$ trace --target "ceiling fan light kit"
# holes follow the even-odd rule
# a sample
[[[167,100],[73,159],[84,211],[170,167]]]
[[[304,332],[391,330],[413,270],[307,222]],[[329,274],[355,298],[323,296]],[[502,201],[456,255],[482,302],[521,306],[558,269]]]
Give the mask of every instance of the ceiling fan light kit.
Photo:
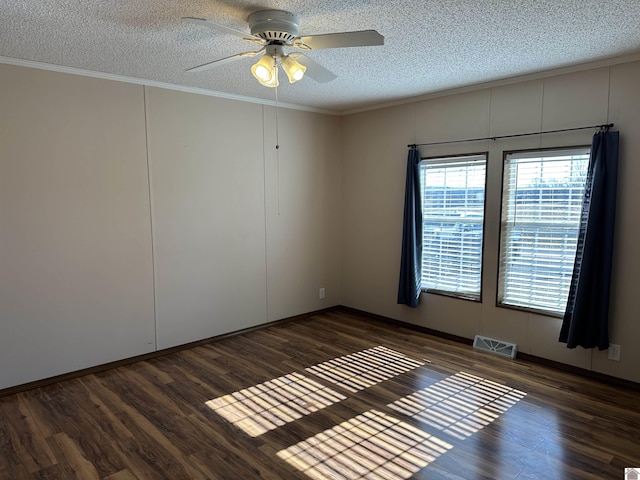
[[[302,79],[306,71],[306,67],[298,62],[292,57],[286,54],[281,60],[281,64],[284,70],[288,77],[290,83],[293,83],[297,81]]]
[[[264,86],[270,87],[274,87],[278,86],[278,72],[276,58],[265,54],[251,67],[251,72],[256,79]]]
[[[334,74],[302,53],[285,54],[284,47],[306,50],[384,45],[384,37],[374,30],[370,30],[317,35],[298,37],[299,21],[295,14],[280,10],[260,10],[249,15],[248,19],[250,34],[221,25],[206,19],[186,17],[182,20],[198,25],[208,27],[223,33],[234,35],[262,46],[260,50],[241,53],[191,68],[186,71],[196,72],[219,66],[226,63],[248,57],[253,57],[265,52],[251,68],[251,72],[261,85],[268,87],[278,87],[278,61],[286,74],[290,83],[300,80],[306,75],[320,83],[328,82],[336,78]]]
[[[274,87],[278,86],[278,69],[277,65],[279,61],[288,78],[289,82],[293,83],[303,78],[306,67],[289,55],[285,55],[283,51],[283,47],[279,45],[270,45],[266,47],[266,52],[251,68],[251,72],[261,85],[269,87]]]

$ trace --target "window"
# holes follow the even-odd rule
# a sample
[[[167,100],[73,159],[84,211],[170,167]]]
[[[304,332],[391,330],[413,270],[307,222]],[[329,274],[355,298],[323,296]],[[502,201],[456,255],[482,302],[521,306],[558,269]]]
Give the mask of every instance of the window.
[[[501,225],[500,267],[498,291],[498,304],[523,308],[561,316],[565,311],[575,258],[582,202],[589,159],[589,147],[543,151],[512,152],[505,155]]]
[[[420,163],[420,180],[422,200],[423,224],[422,282],[422,289],[430,292],[447,294],[480,301],[486,167],[486,153],[424,160]]]

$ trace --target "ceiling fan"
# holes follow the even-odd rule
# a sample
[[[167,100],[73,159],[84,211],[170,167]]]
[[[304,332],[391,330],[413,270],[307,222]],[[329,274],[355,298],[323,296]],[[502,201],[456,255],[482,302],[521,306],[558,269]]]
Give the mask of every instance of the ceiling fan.
[[[251,13],[247,19],[251,33],[246,33],[202,18],[184,17],[183,20],[190,23],[203,26],[242,38],[262,46],[259,50],[244,52],[200,65],[186,70],[190,72],[197,72],[216,67],[248,57],[255,57],[264,54],[251,68],[252,75],[263,85],[269,87],[278,87],[278,62],[286,73],[290,83],[298,81],[305,75],[320,83],[326,83],[338,77],[336,75],[307,56],[299,52],[285,53],[284,48],[292,48],[303,50],[384,45],[384,37],[375,30],[356,31],[304,36],[298,36],[299,20],[295,14],[280,10],[262,10]]]

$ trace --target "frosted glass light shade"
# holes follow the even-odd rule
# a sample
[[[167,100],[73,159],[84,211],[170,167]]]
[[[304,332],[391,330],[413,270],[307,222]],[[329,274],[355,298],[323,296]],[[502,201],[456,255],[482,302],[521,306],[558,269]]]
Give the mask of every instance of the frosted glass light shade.
[[[268,87],[274,87],[278,86],[278,70],[275,58],[268,55],[263,55],[258,62],[251,66],[251,74],[258,80],[261,85]]]
[[[282,58],[281,62],[283,69],[287,75],[290,83],[293,83],[303,78],[306,71],[306,67],[288,55]]]

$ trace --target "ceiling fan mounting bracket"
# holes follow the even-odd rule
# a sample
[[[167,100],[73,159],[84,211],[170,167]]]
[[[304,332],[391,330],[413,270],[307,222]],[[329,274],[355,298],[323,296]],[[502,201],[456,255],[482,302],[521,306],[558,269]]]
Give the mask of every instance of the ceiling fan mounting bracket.
[[[282,45],[274,44],[270,44],[265,47],[265,55],[272,57],[279,58],[281,58],[285,56],[283,47]]]
[[[262,38],[268,42],[276,41],[286,44],[291,44],[298,34],[299,28],[299,18],[294,14],[286,11],[278,10],[260,10],[249,15],[248,20],[251,34]]]

